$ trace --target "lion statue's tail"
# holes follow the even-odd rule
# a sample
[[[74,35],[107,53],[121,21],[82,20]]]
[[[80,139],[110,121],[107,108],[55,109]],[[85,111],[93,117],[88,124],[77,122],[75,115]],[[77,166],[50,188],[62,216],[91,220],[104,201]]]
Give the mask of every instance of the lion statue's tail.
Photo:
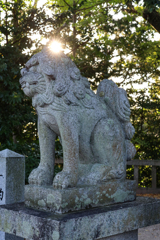
[[[126,91],[123,89],[118,87],[112,80],[104,79],[105,80],[101,81],[99,85],[97,90],[97,94],[111,109],[114,112],[118,119],[121,123],[124,130],[126,141],[127,161],[131,160],[135,156],[136,152],[135,146],[131,143],[130,139],[131,140],[135,132],[135,130],[130,121],[130,114],[131,114],[129,101],[127,95]]]

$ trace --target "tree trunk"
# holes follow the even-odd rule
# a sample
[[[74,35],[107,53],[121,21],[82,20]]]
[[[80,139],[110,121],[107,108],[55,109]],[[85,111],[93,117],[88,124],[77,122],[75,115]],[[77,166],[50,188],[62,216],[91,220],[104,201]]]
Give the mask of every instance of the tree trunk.
[[[153,27],[154,29],[160,33],[160,13],[159,13],[154,10],[150,13],[146,8],[143,13],[143,18],[149,22]]]
[[[8,19],[8,13],[6,9],[5,13],[5,21],[6,31],[8,27],[8,21],[7,23]],[[6,44],[8,44],[8,33],[6,33]],[[7,9],[7,0],[6,0],[5,4],[6,2],[6,7]]]
[[[73,57],[75,60],[76,52],[76,26],[75,28],[76,20],[76,15],[75,6],[76,4],[74,0],[73,2],[73,6],[74,10],[73,17],[73,47],[72,52],[73,50]]]

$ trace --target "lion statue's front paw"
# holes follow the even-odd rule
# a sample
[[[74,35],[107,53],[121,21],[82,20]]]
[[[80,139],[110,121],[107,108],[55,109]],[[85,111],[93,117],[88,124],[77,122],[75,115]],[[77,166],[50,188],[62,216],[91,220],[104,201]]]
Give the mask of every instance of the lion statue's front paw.
[[[70,187],[74,187],[76,185],[77,181],[77,176],[76,176],[72,173],[64,171],[63,171],[59,173],[55,176],[53,183],[53,187],[57,189],[62,189]]]
[[[44,185],[51,185],[52,183],[53,178],[53,174],[51,173],[50,175],[50,172],[47,167],[45,167],[41,166],[37,168],[32,171],[29,177],[29,184]]]

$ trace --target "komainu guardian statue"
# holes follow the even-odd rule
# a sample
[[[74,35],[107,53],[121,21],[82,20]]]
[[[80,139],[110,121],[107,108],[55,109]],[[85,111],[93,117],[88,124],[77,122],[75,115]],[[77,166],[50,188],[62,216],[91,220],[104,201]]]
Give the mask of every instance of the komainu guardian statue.
[[[22,77],[20,80],[21,87],[26,95],[32,98],[32,103],[36,110],[38,115],[38,132],[39,136],[41,160],[38,168],[34,169],[29,176],[29,183],[36,185],[52,185],[57,189],[74,187],[80,185],[94,185],[116,179],[124,180],[126,176],[126,161],[132,159],[135,154],[135,149],[130,140],[134,134],[134,129],[130,121],[130,107],[126,92],[117,86],[113,81],[105,79],[100,83],[96,94],[90,89],[90,85],[87,79],[81,75],[79,70],[69,57],[62,53],[54,53],[46,48],[41,52],[36,54],[26,63],[25,68],[21,70]],[[61,140],[63,151],[63,170],[54,177],[55,140],[58,135]]]

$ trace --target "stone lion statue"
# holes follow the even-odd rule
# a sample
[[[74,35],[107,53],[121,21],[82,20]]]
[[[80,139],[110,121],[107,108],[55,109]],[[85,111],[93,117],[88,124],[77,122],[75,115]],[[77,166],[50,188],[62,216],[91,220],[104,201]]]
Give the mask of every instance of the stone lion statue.
[[[71,59],[63,53],[53,53],[47,47],[40,52],[36,54],[26,63],[25,68],[21,70],[22,77],[20,80],[21,87],[26,95],[32,98],[32,103],[36,110],[38,115],[38,132],[39,136],[41,160],[38,168],[34,169],[29,176],[29,183],[39,185],[49,185],[53,184],[54,188],[63,188],[74,187],[78,185],[90,184],[93,185],[115,179],[125,179],[126,173],[126,161],[132,159],[136,152],[134,147],[130,140],[134,134],[134,129],[130,121],[130,107],[126,92],[117,86],[113,81],[105,79],[100,83],[96,94],[90,89],[90,85],[87,79],[81,75],[79,70]],[[63,160],[64,158],[63,170],[54,177],[55,139],[59,136],[63,149]]]

